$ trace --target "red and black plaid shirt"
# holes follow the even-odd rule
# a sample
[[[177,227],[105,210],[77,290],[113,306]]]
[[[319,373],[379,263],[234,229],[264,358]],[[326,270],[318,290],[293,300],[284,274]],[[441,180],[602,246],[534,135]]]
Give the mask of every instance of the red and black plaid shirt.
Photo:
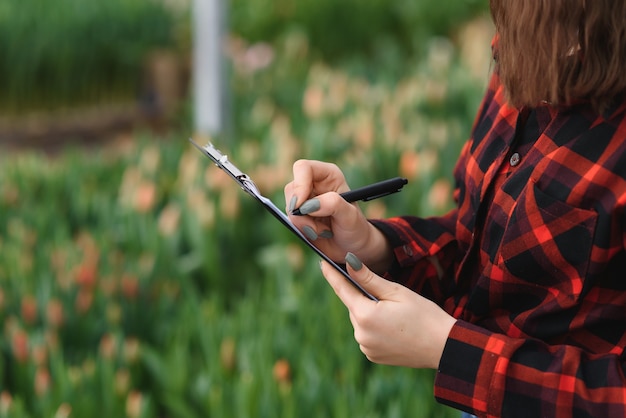
[[[499,79],[494,74],[480,111],[470,141],[465,145],[455,171],[457,208],[443,217],[430,218],[404,217],[372,222],[388,236],[396,255],[396,264],[386,276],[434,300],[458,320],[448,338],[435,382],[435,396],[443,403],[481,416],[558,417],[626,417],[626,103],[620,103],[599,116],[585,102],[558,109],[547,105],[521,110],[507,106]]]

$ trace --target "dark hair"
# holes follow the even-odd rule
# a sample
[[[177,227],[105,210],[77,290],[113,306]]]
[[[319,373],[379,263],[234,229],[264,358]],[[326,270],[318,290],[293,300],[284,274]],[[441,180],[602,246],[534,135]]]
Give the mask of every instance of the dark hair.
[[[495,24],[498,38],[495,46],[496,68],[512,105],[519,106],[525,105],[534,106],[544,100],[557,105],[570,103],[576,100],[589,100],[597,110],[602,110],[626,92],[626,0],[516,0],[490,0],[491,13]]]

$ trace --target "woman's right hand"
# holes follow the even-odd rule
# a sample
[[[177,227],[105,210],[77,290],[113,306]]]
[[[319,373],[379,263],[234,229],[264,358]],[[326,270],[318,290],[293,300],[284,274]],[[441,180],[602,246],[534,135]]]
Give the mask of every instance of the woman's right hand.
[[[338,194],[349,190],[344,175],[335,164],[311,160],[300,160],[293,164],[293,181],[287,184],[284,189],[288,215],[293,223],[323,252],[335,261],[343,261],[347,252],[352,252],[378,272],[384,271],[391,262],[391,251],[384,235],[368,221],[356,203],[348,203]],[[300,209],[304,216],[291,215],[293,209]]]

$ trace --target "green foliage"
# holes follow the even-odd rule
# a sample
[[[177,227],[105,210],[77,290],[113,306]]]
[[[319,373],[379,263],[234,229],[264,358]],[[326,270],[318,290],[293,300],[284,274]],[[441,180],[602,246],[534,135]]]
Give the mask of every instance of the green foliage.
[[[173,35],[174,17],[159,1],[147,0],[60,0],[52,2],[40,0],[25,0],[21,1],[3,1],[0,5],[0,48],[2,55],[0,62],[0,108],[5,112],[15,112],[27,109],[49,109],[59,106],[68,106],[86,102],[103,101],[119,98],[134,98],[139,92],[143,67],[148,52],[153,48],[170,46],[174,43]]]
[[[433,35],[449,35],[462,22],[487,10],[487,0],[443,0],[436,3],[426,0],[346,0],[342,1],[326,0],[260,0],[252,2],[245,0],[230,0],[230,21],[234,32],[251,41],[273,41],[284,35],[286,30],[297,28],[306,34],[314,51],[326,60],[336,61],[350,55],[372,53],[381,48],[386,48],[390,42],[401,46],[405,53],[417,53],[424,40]]]

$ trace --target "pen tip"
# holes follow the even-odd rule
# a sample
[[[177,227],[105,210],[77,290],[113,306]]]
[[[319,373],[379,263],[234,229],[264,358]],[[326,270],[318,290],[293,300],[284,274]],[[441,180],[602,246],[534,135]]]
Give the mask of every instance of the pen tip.
[[[292,215],[298,216],[302,216],[302,212],[301,214],[300,209],[296,209],[292,211],[291,214]]]

